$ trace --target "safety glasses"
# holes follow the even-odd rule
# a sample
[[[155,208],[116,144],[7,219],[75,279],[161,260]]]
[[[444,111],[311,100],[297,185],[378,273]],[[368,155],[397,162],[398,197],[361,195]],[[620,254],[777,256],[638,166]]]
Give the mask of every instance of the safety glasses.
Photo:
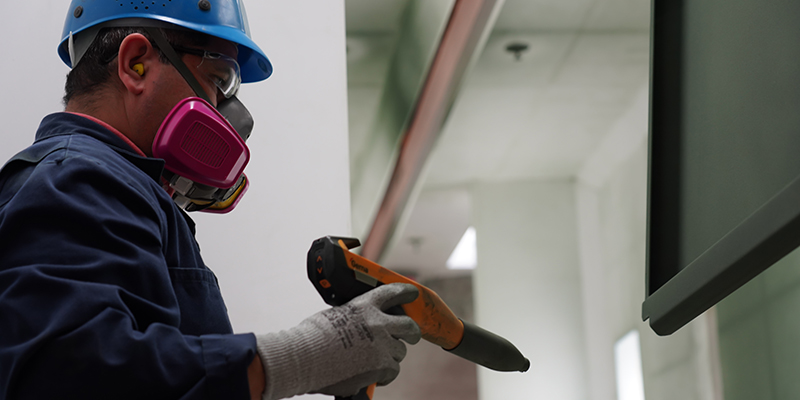
[[[200,64],[196,66],[201,72],[212,80],[221,91],[226,98],[229,98],[237,93],[241,82],[241,73],[239,65],[236,60],[224,54],[185,47],[173,44],[172,47],[177,51],[182,53],[194,55],[202,57]]]

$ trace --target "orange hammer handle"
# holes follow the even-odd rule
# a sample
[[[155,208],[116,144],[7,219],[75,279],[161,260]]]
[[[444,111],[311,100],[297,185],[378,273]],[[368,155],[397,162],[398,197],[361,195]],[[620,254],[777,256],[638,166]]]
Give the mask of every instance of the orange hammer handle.
[[[384,284],[395,283],[405,283],[414,285],[419,289],[420,295],[413,302],[401,305],[407,315],[419,325],[422,334],[422,338],[447,350],[451,350],[460,344],[464,335],[464,325],[437,294],[430,289],[414,281],[381,266],[367,259],[349,251],[343,241],[339,239],[339,244],[342,248],[348,267],[353,270],[367,275]]]

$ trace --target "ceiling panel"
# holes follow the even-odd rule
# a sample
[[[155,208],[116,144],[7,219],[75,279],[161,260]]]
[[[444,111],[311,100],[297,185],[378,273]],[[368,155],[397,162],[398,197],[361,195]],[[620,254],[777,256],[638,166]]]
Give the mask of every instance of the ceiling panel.
[[[592,9],[583,27],[583,31],[629,31],[648,32],[650,23],[650,12],[651,0],[603,0],[598,2]]]
[[[462,92],[455,106],[432,155],[431,163],[426,180],[426,186],[433,187],[467,183],[490,177],[507,155],[519,135],[525,134],[528,129],[525,122],[531,110],[539,100],[539,96],[531,91],[505,87],[467,87]]]
[[[374,124],[378,107],[382,93],[382,87],[367,86],[348,87],[348,94],[349,141],[349,148],[350,154],[358,154],[362,152],[367,144],[370,134]]]
[[[553,82],[557,85],[587,87],[604,86],[608,87],[623,86],[636,86],[644,79],[648,79],[649,73],[649,33],[585,33],[580,35],[566,61]]]
[[[446,267],[446,261],[469,225],[470,205],[470,196],[467,190],[462,188],[427,191],[421,195],[413,214],[410,218],[403,236],[395,245],[391,254],[384,260],[384,264],[402,273],[410,273],[420,279],[424,279],[433,276],[438,277],[452,275],[463,275],[465,271],[449,271]]]
[[[347,35],[348,91],[348,106],[350,154],[361,154],[366,146],[374,125],[383,90],[384,83],[397,39],[396,35],[388,33],[369,34],[371,33],[351,33]]]
[[[585,88],[574,96],[557,98],[565,93],[578,91],[548,90],[548,100],[540,104],[539,108],[532,113],[530,131],[519,136],[504,158],[493,180],[548,179],[567,179],[575,175],[580,169],[586,157],[591,154],[608,130],[628,106],[624,101],[608,101],[613,97],[629,100],[633,91],[610,90],[603,88],[590,89]]]
[[[630,31],[648,31],[650,16],[650,0],[507,0],[495,26],[495,32],[502,31]]]
[[[506,0],[495,26],[495,32],[502,31],[575,31],[581,28],[596,0]]]
[[[400,21],[400,16],[410,0],[345,0],[346,27],[348,34],[369,32],[376,33],[394,33],[399,29]]]
[[[347,49],[348,86],[373,85],[381,88],[386,78],[387,71],[397,39],[395,35],[382,33],[378,34],[348,34],[346,39]]]
[[[577,33],[555,33],[499,32],[491,35],[488,40],[479,60],[467,78],[465,85],[470,87],[477,86],[512,88],[525,88],[530,91],[547,84],[554,78],[568,55],[573,44],[577,37]],[[529,49],[520,52],[518,60],[507,47],[513,44],[525,44]]]
[[[644,34],[557,34],[515,36],[519,41],[532,40],[541,51],[539,55],[531,54],[517,61],[503,50],[509,34],[494,35],[488,42],[487,48],[475,68],[453,110],[433,155],[426,183],[429,187],[484,181],[535,178],[557,179],[570,177],[577,173],[583,161],[592,151],[616,120],[627,111],[639,87],[648,79],[648,36]]]

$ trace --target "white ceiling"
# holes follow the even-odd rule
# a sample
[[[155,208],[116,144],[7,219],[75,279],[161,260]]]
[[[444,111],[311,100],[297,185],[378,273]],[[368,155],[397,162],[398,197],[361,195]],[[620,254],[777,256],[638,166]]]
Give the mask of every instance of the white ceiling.
[[[613,33],[579,34],[575,33],[517,34],[500,33],[492,35],[482,56],[466,83],[447,123],[433,157],[427,185],[433,187],[484,181],[509,180],[536,178],[552,179],[575,176],[585,160],[620,116],[629,108],[638,90],[648,80],[648,35],[638,33]],[[505,44],[516,41],[529,43],[532,48],[517,61],[505,51]]]
[[[576,31],[593,32],[602,31],[608,32],[623,31],[649,31],[650,0],[506,0],[504,7],[496,23],[495,31]]]
[[[425,185],[395,245],[383,261],[389,267],[426,276],[451,274],[443,264],[469,224],[469,185],[476,182],[529,179],[573,179],[614,125],[635,105],[636,98],[648,84],[650,0],[506,0],[481,56],[468,74],[428,165]],[[351,149],[357,148],[373,122],[397,31],[404,1],[377,2],[364,0],[347,0],[348,61]],[[518,61],[507,49],[507,45],[518,42],[529,45]]]
[[[400,17],[409,0],[345,0],[346,25],[348,34],[355,33],[375,34],[376,33],[394,33],[399,29],[400,23]]]

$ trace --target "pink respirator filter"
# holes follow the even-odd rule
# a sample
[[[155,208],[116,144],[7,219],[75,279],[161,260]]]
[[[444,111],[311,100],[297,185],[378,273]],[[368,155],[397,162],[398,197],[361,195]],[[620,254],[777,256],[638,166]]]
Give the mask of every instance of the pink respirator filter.
[[[215,108],[205,101],[196,97],[185,99],[178,103],[164,120],[155,137],[153,145],[153,157],[165,159],[166,168],[176,174],[200,184],[226,189],[231,187],[237,182],[249,160],[250,154],[244,141],[230,124]]]

